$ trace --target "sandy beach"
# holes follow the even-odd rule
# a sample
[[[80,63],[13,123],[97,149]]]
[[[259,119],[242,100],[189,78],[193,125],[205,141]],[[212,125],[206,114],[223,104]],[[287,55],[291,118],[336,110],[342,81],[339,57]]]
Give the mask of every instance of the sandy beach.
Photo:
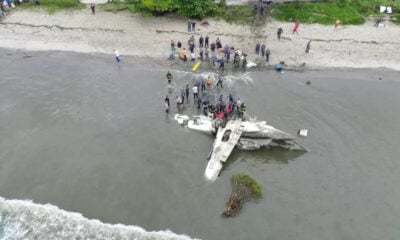
[[[16,9],[1,22],[0,35],[0,47],[33,51],[40,50],[54,50],[96,53],[113,54],[113,49],[117,49],[122,57],[128,55],[132,56],[145,57],[167,61],[170,47],[170,40],[181,41],[186,48],[189,37],[194,34],[197,45],[200,35],[208,35],[213,42],[219,36],[223,45],[227,44],[232,47],[238,48],[249,54],[250,60],[254,61],[257,57],[254,50],[257,43],[265,43],[271,52],[270,65],[283,61],[293,67],[304,66],[312,68],[340,67],[363,68],[378,68],[382,67],[400,70],[400,27],[388,22],[378,28],[373,27],[373,21],[360,26],[341,26],[337,29],[331,26],[300,24],[299,34],[290,34],[294,24],[274,21],[269,19],[265,25],[251,26],[236,25],[213,19],[205,19],[209,24],[204,26],[198,21],[196,32],[192,33],[187,32],[186,20],[169,17],[162,17],[146,18],[126,12],[113,13],[97,10],[94,16],[89,9],[51,14],[45,12]],[[282,40],[278,41],[276,31],[279,26],[283,28]],[[310,53],[305,53],[306,43],[312,40]]]

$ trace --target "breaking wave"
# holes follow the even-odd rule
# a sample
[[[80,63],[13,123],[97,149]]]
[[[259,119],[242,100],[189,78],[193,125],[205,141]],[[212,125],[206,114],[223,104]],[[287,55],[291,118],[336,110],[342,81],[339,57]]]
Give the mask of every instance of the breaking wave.
[[[84,217],[79,213],[69,212],[63,210],[51,204],[37,204],[30,201],[22,200],[6,200],[0,196],[0,239],[6,240],[33,239],[49,239],[53,240],[62,239],[97,239],[140,240],[192,240],[188,236],[176,234],[168,230],[162,231],[148,231],[138,226],[130,226],[119,224],[107,224],[97,220],[91,220]]]

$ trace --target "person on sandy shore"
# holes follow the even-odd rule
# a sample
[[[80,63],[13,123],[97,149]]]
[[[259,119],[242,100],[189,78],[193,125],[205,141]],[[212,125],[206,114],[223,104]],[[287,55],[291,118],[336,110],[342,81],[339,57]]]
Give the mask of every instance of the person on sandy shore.
[[[91,3],[90,6],[92,13],[93,14],[95,14],[95,4],[93,3]]]
[[[199,47],[202,48],[203,48],[203,39],[204,41],[202,34],[199,39]]]
[[[208,35],[206,35],[205,40],[205,48],[208,48],[209,46],[209,39]]]
[[[184,47],[180,54],[180,58],[185,62],[187,61],[186,49]]]
[[[120,59],[121,61],[120,56],[118,51],[114,49],[113,52],[114,50],[115,58],[117,63],[120,63]]]
[[[255,53],[257,55],[259,55],[260,51],[260,44],[258,43],[256,44]]]
[[[297,19],[294,25],[294,27],[292,31],[292,34],[297,33],[298,35],[298,29],[300,24],[298,20]]]
[[[311,40],[310,39],[308,43],[307,43],[305,52],[308,53],[309,53],[310,49]]]
[[[282,32],[283,34],[283,30],[280,26],[277,31],[277,35],[279,42],[281,38],[281,36]]]
[[[192,23],[190,19],[189,19],[187,23],[188,32],[191,32],[192,30]]]
[[[335,24],[334,28],[336,29],[340,24],[340,20],[337,18],[335,22]]]
[[[263,44],[261,46],[261,56],[264,57],[265,56],[265,52],[266,46],[267,45]]]
[[[194,33],[195,31],[196,21],[194,20],[192,20],[191,25],[192,25],[191,28],[193,29],[191,29]]]
[[[270,63],[269,62],[270,54],[271,52],[269,48],[266,50],[266,62]]]

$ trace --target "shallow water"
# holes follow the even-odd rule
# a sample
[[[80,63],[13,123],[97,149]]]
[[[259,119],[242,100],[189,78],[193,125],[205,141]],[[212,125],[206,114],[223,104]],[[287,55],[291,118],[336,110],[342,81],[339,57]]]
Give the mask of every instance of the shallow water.
[[[177,125],[173,118],[176,108],[172,103],[172,114],[165,115],[163,103],[167,90],[165,75],[168,66],[123,57],[120,65],[115,64],[113,56],[52,52],[17,52],[1,49],[0,114],[0,195],[7,199],[31,199],[37,203],[50,203],[68,211],[78,212],[90,219],[98,219],[102,222],[141,226],[149,231],[169,229],[175,233],[203,239],[399,239],[400,193],[397,184],[400,180],[399,170],[400,114],[398,110],[400,84],[399,73],[386,70],[332,70],[286,71],[284,75],[271,71],[235,72],[225,80],[224,97],[230,92],[247,103],[247,113],[295,135],[299,128],[308,128],[309,136],[298,141],[312,151],[303,154],[278,149],[250,152],[234,150],[219,179],[213,183],[207,183],[203,178],[207,155],[212,145],[212,137],[187,130]],[[263,186],[264,196],[259,202],[247,204],[239,216],[231,219],[221,218],[220,214],[231,191],[229,177],[235,173],[244,173],[256,179]],[[185,84],[194,82],[199,76],[186,71],[191,67],[175,67],[174,78],[176,89],[170,94],[171,104],[175,95]],[[12,203],[6,204],[1,200],[1,230],[12,223],[4,212],[21,211]],[[182,112],[188,114],[197,114],[196,108],[191,101]],[[60,231],[65,224],[55,224],[54,231]],[[89,231],[87,238],[102,239]],[[208,67],[203,63],[199,70],[208,72]],[[28,231],[20,239],[32,237]],[[165,239],[159,235],[154,239]],[[4,238],[4,230],[0,234]]]

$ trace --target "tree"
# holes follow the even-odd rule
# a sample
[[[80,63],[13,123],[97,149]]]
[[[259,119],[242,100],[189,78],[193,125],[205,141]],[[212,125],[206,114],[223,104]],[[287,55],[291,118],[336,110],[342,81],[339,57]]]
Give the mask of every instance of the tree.
[[[217,5],[215,4],[214,0],[195,0],[197,1],[189,0],[175,0],[175,7],[177,10],[178,14],[185,17],[196,18],[200,19],[206,16],[212,15],[216,13],[218,9]]]

